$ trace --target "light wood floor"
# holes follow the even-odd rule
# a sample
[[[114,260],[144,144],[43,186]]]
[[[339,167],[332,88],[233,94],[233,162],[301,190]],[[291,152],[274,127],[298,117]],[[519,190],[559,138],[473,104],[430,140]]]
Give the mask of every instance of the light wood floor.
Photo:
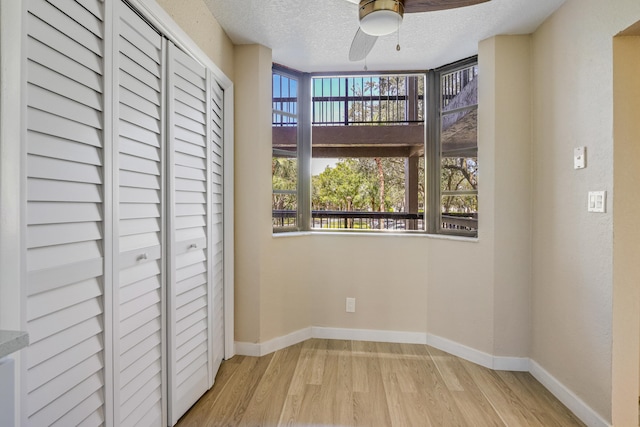
[[[178,427],[227,426],[417,426],[421,427],[470,426],[584,426],[577,418],[528,373],[492,371],[425,345],[414,345],[313,339],[260,358],[237,356],[222,364],[214,386],[178,423]]]

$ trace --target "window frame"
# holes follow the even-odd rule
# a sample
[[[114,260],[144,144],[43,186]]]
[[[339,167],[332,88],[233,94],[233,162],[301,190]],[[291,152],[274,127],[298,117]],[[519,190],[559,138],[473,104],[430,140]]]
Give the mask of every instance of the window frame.
[[[442,215],[441,166],[442,162],[441,151],[442,89],[441,76],[478,64],[478,56],[473,56],[429,71],[338,73],[304,73],[273,63],[272,73],[278,73],[298,81],[298,100],[297,149],[298,175],[297,180],[297,208],[296,213],[297,227],[272,227],[274,234],[293,232],[304,232],[325,233],[329,232],[352,233],[393,233],[427,235],[446,235],[464,237],[477,237],[477,231],[453,230],[443,228],[441,219]],[[312,81],[316,77],[382,76],[399,74],[416,75],[425,75],[424,98],[424,159],[425,171],[424,175],[425,201],[423,216],[424,230],[384,230],[328,229],[312,228],[311,196],[312,126]]]
[[[296,189],[296,226],[273,227],[273,216],[272,220],[272,227],[273,233],[280,233],[306,231],[310,231],[310,221],[311,209],[310,205],[311,179],[310,175],[311,167],[311,128],[305,124],[311,120],[310,106],[311,102],[311,91],[309,74],[296,71],[274,63],[272,67],[272,85],[274,73],[297,81],[297,103],[296,144],[297,178]],[[273,108],[273,87],[272,90],[272,123],[275,112]],[[272,146],[272,160],[274,150]],[[274,191],[272,185],[272,196]]]
[[[442,126],[443,110],[441,101],[443,97],[442,90],[442,76],[474,66],[478,67],[478,59],[477,55],[434,69],[428,73],[429,90],[429,94],[433,94],[435,99],[429,99],[427,115],[427,126],[428,131],[426,152],[427,158],[425,162],[430,158],[429,165],[433,173],[425,173],[427,194],[425,198],[428,202],[426,211],[437,212],[437,214],[428,215],[427,222],[427,233],[432,234],[468,237],[478,237],[479,224],[475,231],[458,230],[446,229],[442,227],[442,196],[441,183],[442,153]],[[429,209],[429,205],[437,207],[436,211]],[[478,108],[479,104],[479,98],[478,103],[468,109]],[[479,190],[475,190],[476,198]],[[477,123],[476,125],[476,136],[477,134]]]

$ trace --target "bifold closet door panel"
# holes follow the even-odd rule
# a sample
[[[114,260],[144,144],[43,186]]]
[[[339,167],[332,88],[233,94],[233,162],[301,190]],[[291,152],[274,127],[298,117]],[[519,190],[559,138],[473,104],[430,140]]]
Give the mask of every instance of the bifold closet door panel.
[[[169,112],[168,116],[169,124],[169,231],[170,235],[168,248],[169,276],[169,392],[170,402],[169,415],[172,426],[210,386],[211,353],[210,348],[211,318],[209,313],[210,283],[210,260],[208,244],[209,215],[208,200],[209,187],[208,172],[208,98],[206,69],[190,57],[169,43]]]
[[[210,242],[212,260],[211,269],[212,296],[210,306],[210,311],[212,319],[212,340],[211,344],[212,358],[212,372],[214,377],[224,357],[225,339],[224,305],[223,256],[223,165],[223,90],[214,79],[210,78],[211,89],[210,94],[211,123],[210,166],[211,191],[209,192],[211,200],[211,227]]]
[[[111,228],[105,221],[105,165],[105,51],[105,9],[102,1],[29,0],[26,21],[27,82],[26,151],[26,314],[30,345],[25,351],[25,395],[22,425],[99,426],[108,422],[106,383],[108,342],[105,317],[110,308],[105,289],[109,279],[104,264],[105,240]]]
[[[116,15],[117,19],[115,47],[116,57],[117,102],[114,107],[117,136],[114,146],[115,151],[114,200],[116,208],[114,215],[114,276],[117,280],[114,295],[114,357],[115,423],[121,426],[154,426],[166,425],[165,358],[166,331],[165,326],[164,235],[163,171],[164,129],[164,117],[163,38],[128,7],[120,2]]]

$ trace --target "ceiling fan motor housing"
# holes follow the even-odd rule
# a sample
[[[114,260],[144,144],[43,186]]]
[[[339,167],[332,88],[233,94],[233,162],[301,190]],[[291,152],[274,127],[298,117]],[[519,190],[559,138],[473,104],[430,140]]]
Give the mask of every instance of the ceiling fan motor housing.
[[[403,19],[404,9],[404,5],[402,0],[361,0],[359,4],[359,11],[360,27],[364,32],[373,36],[381,36],[391,34],[397,30]]]

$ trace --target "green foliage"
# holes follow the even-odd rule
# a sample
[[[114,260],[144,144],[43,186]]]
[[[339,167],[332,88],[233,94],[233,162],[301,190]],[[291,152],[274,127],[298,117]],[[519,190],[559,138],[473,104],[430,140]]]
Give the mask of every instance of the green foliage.
[[[466,191],[477,190],[478,182],[478,167],[476,158],[464,158],[446,157],[442,158],[441,177],[441,189],[443,192],[448,191]],[[478,211],[478,200],[477,195],[443,195],[441,206],[443,213],[474,213]]]
[[[272,186],[273,190],[296,190],[297,186],[297,163],[296,159],[272,157]],[[297,199],[296,195],[290,194],[274,194],[272,196],[272,209],[277,210],[296,210],[297,204]]]
[[[366,211],[380,211],[380,179],[375,158],[346,158],[336,163],[335,167],[328,167],[317,176],[312,177],[312,210],[343,210]],[[404,211],[405,197],[404,158],[381,158],[385,189],[384,198],[385,211]]]

